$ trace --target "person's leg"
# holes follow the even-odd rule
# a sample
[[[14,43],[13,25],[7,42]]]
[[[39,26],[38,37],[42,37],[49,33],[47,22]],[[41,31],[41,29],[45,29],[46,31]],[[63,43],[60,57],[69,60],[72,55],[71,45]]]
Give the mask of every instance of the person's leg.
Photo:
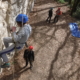
[[[8,58],[7,58],[6,54],[11,52],[15,49],[15,45],[14,44],[9,47],[1,51],[0,50],[0,55],[5,63],[6,64],[1,65],[2,69],[3,68],[9,67],[6,65],[9,64]],[[17,47],[17,49],[20,49],[22,47]]]
[[[10,63],[9,62],[6,54],[4,54],[0,57],[4,58],[5,63],[2,65],[1,64],[1,68],[3,68],[10,67]]]
[[[23,57],[24,58],[25,64],[24,68],[27,67],[28,63],[28,58],[25,53]]]
[[[24,67],[27,67],[28,63],[28,59],[26,57],[25,61],[26,63]]]
[[[3,38],[3,41],[6,48],[9,46],[9,43],[12,43],[12,37],[5,37],[7,38]]]
[[[49,16],[46,20],[46,23],[49,19]]]
[[[59,16],[56,16],[56,20],[55,23],[57,23],[59,18]]]
[[[9,53],[14,50],[14,45],[11,46],[1,51],[0,52],[0,56],[2,57],[3,61],[4,62],[5,62],[2,66],[1,64],[1,68],[5,68],[11,66],[6,64],[9,64],[9,61],[6,54]]]
[[[51,21],[51,15],[49,18],[49,24]]]
[[[58,14],[58,18],[57,23],[60,17]]]
[[[54,18],[53,23],[57,22],[56,21],[57,14]]]
[[[3,41],[6,48],[9,47],[9,43],[12,43],[12,37],[7,37],[3,38]],[[11,54],[9,53],[8,53],[9,55]]]
[[[32,60],[29,60],[30,65],[30,69],[33,67],[32,62]]]

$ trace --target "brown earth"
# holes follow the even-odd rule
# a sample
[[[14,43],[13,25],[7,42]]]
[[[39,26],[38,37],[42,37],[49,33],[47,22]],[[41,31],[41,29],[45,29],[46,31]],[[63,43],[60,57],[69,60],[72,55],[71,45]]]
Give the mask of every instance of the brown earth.
[[[23,56],[23,50],[16,55],[16,57],[13,63],[13,59],[11,62],[12,63],[10,71],[5,69],[3,74],[1,74],[0,79],[1,80],[80,80],[79,73],[80,75],[80,50],[79,52],[80,43],[79,45],[80,40],[71,36],[70,30],[68,26],[70,22],[75,22],[76,20],[69,16],[69,10],[68,6],[62,6],[61,9],[63,13],[63,14],[60,18],[57,24],[50,23],[46,23],[46,21],[48,13],[48,8],[53,7],[55,7],[54,9],[53,10],[53,15],[52,21],[55,15],[55,10],[59,7],[57,7],[54,6],[59,6],[64,5],[59,3],[58,3],[52,0],[39,0],[35,3],[34,10],[29,14],[30,19],[29,23],[30,23],[33,29],[32,32],[32,34],[28,41],[28,45],[33,45],[34,47],[35,55],[35,59],[32,70],[29,69],[29,64],[27,68],[23,69],[23,68],[25,64],[24,60],[22,56]]]

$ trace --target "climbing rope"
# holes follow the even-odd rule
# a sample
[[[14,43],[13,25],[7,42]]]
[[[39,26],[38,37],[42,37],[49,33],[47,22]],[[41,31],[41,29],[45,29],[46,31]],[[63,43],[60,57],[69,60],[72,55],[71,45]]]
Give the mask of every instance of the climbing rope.
[[[0,4],[2,7],[2,0],[1,0],[1,4]],[[2,73],[2,69],[1,69],[0,70]],[[2,59],[1,58],[1,60],[2,60]],[[1,61],[1,63],[2,63],[2,62]],[[0,67],[1,68],[1,66]]]
[[[17,45],[16,47],[16,42],[14,42],[14,36],[12,36],[13,41],[15,45],[15,54],[13,55],[15,56],[16,53],[17,55],[17,47],[16,49]],[[12,69],[13,73],[13,80],[15,76],[14,74],[15,70],[14,72],[15,68],[15,66],[13,64],[13,71]],[[24,3],[23,1],[22,7],[23,5],[22,12],[23,14],[23,10],[24,6],[23,7]],[[22,17],[22,28],[23,26],[23,15]],[[13,58],[13,62],[15,62],[15,57],[14,57]],[[14,23],[13,26],[15,26]],[[16,13],[16,15],[17,15],[17,14]],[[15,23],[16,25],[16,22]]]

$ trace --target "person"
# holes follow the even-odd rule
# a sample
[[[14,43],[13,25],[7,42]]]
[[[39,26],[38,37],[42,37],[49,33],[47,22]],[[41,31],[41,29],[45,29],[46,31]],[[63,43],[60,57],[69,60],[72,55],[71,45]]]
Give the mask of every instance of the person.
[[[50,24],[51,20],[53,14],[53,10],[52,12],[53,8],[49,8],[51,9],[48,11],[48,19],[47,17],[46,22],[49,22]]]
[[[12,28],[12,35],[13,37],[7,37],[2,40],[4,41],[4,45],[5,45],[6,49],[3,49],[2,51],[0,51],[0,56],[1,56],[4,62],[6,62],[3,65],[1,65],[1,68],[7,68],[10,67],[10,64],[6,54],[10,53],[10,52],[14,51],[16,49],[18,51],[18,50],[21,50],[24,47],[25,43],[28,40],[29,36],[30,36],[32,29],[30,25],[26,23],[28,22],[28,16],[24,14],[20,14],[16,17],[16,22],[17,22],[18,27],[20,27],[19,31],[16,33],[16,29],[15,28]],[[11,46],[9,46],[9,43],[12,43],[12,45]],[[14,43],[16,43],[14,44]],[[15,44],[17,44],[15,45]]]
[[[77,23],[70,23],[69,26],[72,36],[79,38],[80,38],[80,31]]]
[[[25,50],[24,53],[23,57],[26,62],[26,65],[23,67],[27,67],[29,61],[30,65],[30,69],[31,69],[33,65],[32,64],[33,60],[34,62],[34,55],[33,46],[29,46],[28,49]]]
[[[57,23],[59,19],[60,15],[62,15],[62,10],[61,12],[59,7],[56,12],[56,14],[54,18],[53,23]]]

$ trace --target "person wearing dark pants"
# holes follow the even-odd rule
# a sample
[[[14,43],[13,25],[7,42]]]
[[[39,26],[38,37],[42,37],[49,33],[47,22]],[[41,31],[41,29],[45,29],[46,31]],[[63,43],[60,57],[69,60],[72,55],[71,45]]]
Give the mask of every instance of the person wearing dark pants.
[[[54,22],[52,23],[57,23],[59,19],[59,15],[56,15],[54,19]]]
[[[47,17],[46,22],[49,22],[50,23],[53,13],[52,9],[53,11],[53,8],[49,8],[51,9],[48,11],[48,19]]]
[[[56,12],[56,14],[54,18],[53,23],[57,23],[59,19],[60,15],[62,15],[62,10],[61,12],[59,7]]]
[[[27,67],[28,63],[30,64],[30,70],[33,66],[33,64],[32,64],[34,60],[34,55],[33,46],[29,46],[28,49],[27,48],[24,52],[24,56],[23,57],[26,63],[27,64],[23,67]]]

